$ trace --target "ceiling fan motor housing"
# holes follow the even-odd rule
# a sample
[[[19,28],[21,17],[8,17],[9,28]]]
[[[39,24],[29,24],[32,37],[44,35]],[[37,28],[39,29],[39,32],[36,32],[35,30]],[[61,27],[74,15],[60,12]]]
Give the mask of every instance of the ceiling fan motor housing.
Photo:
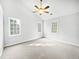
[[[43,1],[41,0],[40,0],[41,2]]]

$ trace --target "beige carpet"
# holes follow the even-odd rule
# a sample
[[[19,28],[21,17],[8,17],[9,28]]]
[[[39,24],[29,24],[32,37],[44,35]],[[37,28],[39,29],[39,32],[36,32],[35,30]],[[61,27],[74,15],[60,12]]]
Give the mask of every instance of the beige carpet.
[[[17,45],[5,48],[2,58],[3,59],[79,59],[79,48],[77,47],[64,44],[61,43],[53,40],[52,38],[52,40],[44,38],[45,39],[41,39],[34,41],[30,42]]]

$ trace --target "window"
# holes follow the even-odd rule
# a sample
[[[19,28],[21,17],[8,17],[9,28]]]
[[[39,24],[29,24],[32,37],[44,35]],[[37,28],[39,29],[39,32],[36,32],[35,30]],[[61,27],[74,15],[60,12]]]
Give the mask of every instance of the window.
[[[57,22],[53,22],[52,25],[52,32],[55,33],[58,31],[58,26]]]
[[[42,24],[38,23],[38,32],[41,32],[41,25]]]
[[[15,36],[13,35],[18,35],[22,32],[20,32],[21,29],[20,20],[13,18],[9,18],[9,34]]]

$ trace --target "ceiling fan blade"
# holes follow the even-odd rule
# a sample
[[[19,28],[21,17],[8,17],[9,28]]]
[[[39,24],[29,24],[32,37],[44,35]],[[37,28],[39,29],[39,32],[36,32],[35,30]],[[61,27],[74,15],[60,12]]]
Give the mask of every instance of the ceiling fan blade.
[[[46,13],[50,13],[48,11],[44,11]]]
[[[36,13],[38,11],[33,11],[33,13]]]
[[[40,8],[36,5],[34,6],[38,9]]]
[[[50,7],[48,6],[47,6],[43,9],[48,9]]]

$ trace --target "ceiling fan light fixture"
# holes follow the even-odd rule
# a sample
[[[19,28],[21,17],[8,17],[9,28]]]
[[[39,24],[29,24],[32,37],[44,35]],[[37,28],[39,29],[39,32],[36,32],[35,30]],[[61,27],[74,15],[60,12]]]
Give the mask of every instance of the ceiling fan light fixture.
[[[45,13],[49,13],[49,10],[47,10],[51,7],[49,6],[45,6],[47,7],[43,6],[42,1],[43,0],[40,0],[40,6],[35,5],[34,8],[35,6],[35,11],[34,9],[33,13],[37,13],[36,12],[40,14],[41,15]]]

